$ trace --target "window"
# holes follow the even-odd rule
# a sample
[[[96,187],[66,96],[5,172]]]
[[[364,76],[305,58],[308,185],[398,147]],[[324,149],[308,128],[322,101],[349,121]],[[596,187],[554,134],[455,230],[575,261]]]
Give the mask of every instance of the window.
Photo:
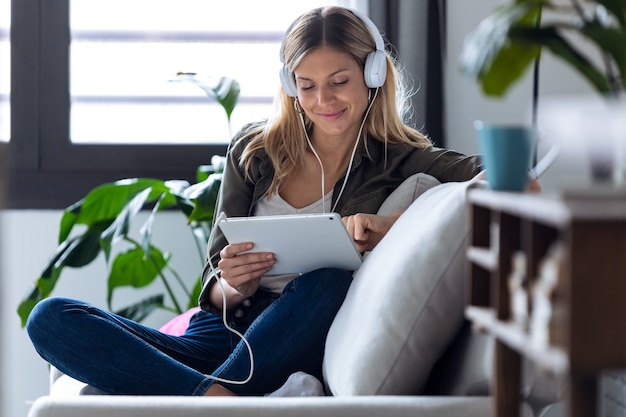
[[[9,99],[10,83],[10,52],[9,33],[11,9],[9,0],[0,0],[0,142],[8,142],[10,127]]]
[[[226,2],[199,0],[60,0],[53,2],[33,0],[13,0],[11,39],[11,94],[10,163],[8,206],[18,208],[64,208],[101,183],[127,177],[150,177],[194,180],[196,166],[209,162],[212,155],[223,154],[230,135],[226,117],[220,106],[208,99],[200,89],[188,83],[171,82],[179,71],[235,78],[241,85],[240,99],[232,115],[231,128],[233,133],[245,123],[263,118],[271,109],[273,97],[278,87],[278,50],[283,31],[296,16],[313,7],[329,4],[340,4],[357,7],[354,1],[340,0],[285,2],[281,0],[233,0]],[[2,87],[6,79],[0,79],[0,118],[8,108],[8,92]],[[0,54],[6,54],[8,31],[0,30]]]

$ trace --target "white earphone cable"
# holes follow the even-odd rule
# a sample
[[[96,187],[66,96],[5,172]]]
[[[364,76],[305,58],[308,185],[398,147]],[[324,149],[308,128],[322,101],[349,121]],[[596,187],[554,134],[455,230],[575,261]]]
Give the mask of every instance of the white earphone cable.
[[[205,376],[212,379],[217,382],[236,385],[241,385],[245,384],[251,380],[254,372],[254,355],[250,344],[243,334],[233,328],[228,324],[226,291],[220,278],[220,274],[213,264],[210,253],[207,255],[207,260],[211,274],[215,279],[220,288],[222,296],[222,321],[226,329],[240,337],[242,341],[245,345],[248,351],[250,360],[250,370],[246,379],[242,380],[231,380],[208,374],[205,374]],[[207,244],[210,249],[215,237],[215,232],[220,222],[226,218],[226,214],[219,210],[219,205],[222,187],[219,186],[216,200],[216,208],[215,212],[220,214],[214,218]],[[226,162],[229,155],[231,143],[229,143],[226,152]],[[203,293],[211,279],[207,279],[202,288]]]
[[[330,212],[334,212],[336,208],[340,198],[344,191],[350,174],[356,152],[363,128],[368,116],[374,101],[378,94],[379,88],[376,88],[373,99],[369,103],[360,126],[351,155],[350,161],[339,193]],[[296,104],[297,98],[294,101],[294,106],[299,114],[305,137],[309,146],[319,163],[321,170],[321,197],[323,202],[325,195],[325,179],[324,168],[321,159],[311,143],[306,127],[303,116],[303,111],[299,111]],[[322,212],[325,213],[324,203],[322,205]]]

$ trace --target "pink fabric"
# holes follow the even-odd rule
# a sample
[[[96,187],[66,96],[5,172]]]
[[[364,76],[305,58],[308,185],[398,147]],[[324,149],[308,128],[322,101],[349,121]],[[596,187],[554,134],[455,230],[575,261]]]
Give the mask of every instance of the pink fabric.
[[[175,317],[163,325],[159,330],[166,334],[177,336],[184,334],[189,324],[191,316],[199,310],[199,307],[195,307]]]

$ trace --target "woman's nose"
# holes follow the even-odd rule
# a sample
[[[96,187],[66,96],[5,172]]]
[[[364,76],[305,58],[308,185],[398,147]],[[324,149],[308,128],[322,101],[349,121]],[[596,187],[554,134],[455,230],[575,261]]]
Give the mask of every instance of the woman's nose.
[[[320,104],[324,104],[331,101],[334,97],[334,94],[331,88],[327,87],[320,87],[318,90],[318,103]]]

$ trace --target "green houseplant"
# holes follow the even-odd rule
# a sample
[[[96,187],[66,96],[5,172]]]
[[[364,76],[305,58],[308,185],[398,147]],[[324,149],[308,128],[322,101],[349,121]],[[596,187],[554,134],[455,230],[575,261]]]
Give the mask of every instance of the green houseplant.
[[[538,62],[542,50],[546,49],[578,71],[600,94],[610,96],[623,94],[626,87],[626,0],[512,0],[498,8],[481,22],[478,26],[466,39],[460,59],[461,70],[477,81],[487,96],[503,96],[508,90],[526,71],[529,67]],[[581,36],[593,45],[601,58],[599,62],[577,47],[571,36]]]
[[[197,304],[201,284],[199,275],[190,281],[183,278],[171,265],[172,254],[152,244],[153,229],[157,214],[165,210],[178,210],[185,216],[199,254],[200,270],[205,258],[207,241],[211,229],[224,161],[222,156],[214,156],[210,164],[199,166],[196,172],[197,183],[193,184],[183,180],[163,180],[151,178],[132,178],[100,185],[89,192],[84,198],[65,209],[60,222],[58,245],[30,290],[19,305],[17,311],[23,325],[37,302],[51,295],[65,267],[78,268],[88,265],[102,253],[109,268],[107,298],[111,310],[114,290],[126,286],[138,288],[149,285],[158,279],[163,283],[167,296],[158,293],[115,312],[131,319],[140,321],[157,308],[162,308],[178,314]],[[205,77],[192,73],[179,73],[174,81],[190,82],[200,87],[212,99],[219,103],[225,111],[230,129],[230,118],[238,99],[240,88],[237,81],[226,77]],[[138,220],[136,216],[141,210],[148,210],[149,214],[139,229],[138,236],[133,236],[131,225]],[[182,287],[182,300],[176,298],[173,284]],[[113,247],[119,244],[122,249],[114,252]]]

